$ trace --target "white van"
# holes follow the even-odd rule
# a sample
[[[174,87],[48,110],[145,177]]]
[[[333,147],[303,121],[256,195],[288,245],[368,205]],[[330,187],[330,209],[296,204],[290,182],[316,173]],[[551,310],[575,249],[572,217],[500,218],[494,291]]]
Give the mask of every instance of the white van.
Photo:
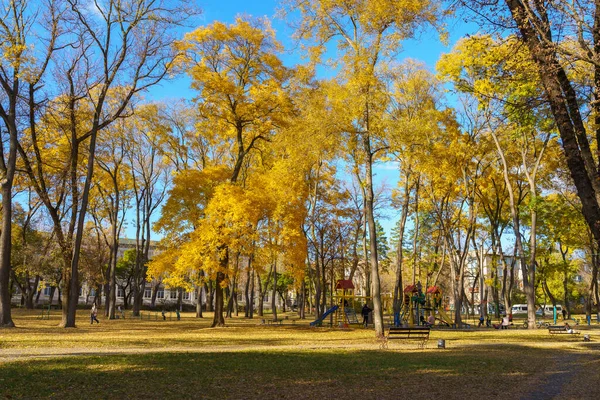
[[[511,312],[513,315],[518,314],[527,314],[528,310],[528,308],[527,304],[516,304],[512,306],[511,311]]]
[[[553,308],[555,308],[551,305],[547,305],[542,307],[541,307],[536,311],[536,315],[540,316],[543,314],[542,313],[547,316],[552,316],[553,314]],[[558,316],[562,315],[562,307],[559,303],[556,306],[557,317]]]

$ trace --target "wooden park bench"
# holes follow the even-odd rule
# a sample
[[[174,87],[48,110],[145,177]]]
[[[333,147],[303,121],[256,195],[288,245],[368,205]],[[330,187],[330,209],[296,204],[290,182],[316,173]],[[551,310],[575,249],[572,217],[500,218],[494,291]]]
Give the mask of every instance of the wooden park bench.
[[[426,344],[430,334],[430,327],[419,326],[417,327],[390,327],[387,335],[384,340],[384,342],[381,347],[386,349],[388,340],[407,340],[411,339],[413,340],[417,340],[420,348],[424,348],[425,344]]]
[[[552,325],[548,327],[548,332],[552,335],[558,334],[579,335],[580,333],[573,330],[570,332],[564,327],[566,326],[556,325]]]

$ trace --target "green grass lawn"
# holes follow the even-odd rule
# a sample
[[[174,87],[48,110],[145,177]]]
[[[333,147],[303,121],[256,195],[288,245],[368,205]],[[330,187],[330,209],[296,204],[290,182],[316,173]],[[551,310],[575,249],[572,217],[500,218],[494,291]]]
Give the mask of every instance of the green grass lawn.
[[[390,341],[388,349],[382,350],[372,331],[360,328],[345,330],[307,327],[309,321],[285,321],[283,326],[260,325],[260,319],[246,320],[240,317],[228,320],[225,328],[209,328],[211,314],[201,321],[183,313],[181,321],[143,320],[101,320],[101,324],[89,325],[86,311],[81,312],[78,329],[56,328],[59,321],[58,313],[49,320],[39,320],[36,313],[17,310],[15,314],[16,329],[0,330],[0,398],[47,398],[68,399],[91,398],[151,398],[320,399],[343,398],[385,399],[442,397],[447,398],[597,398],[597,388],[600,384],[600,327],[581,327],[582,332],[591,335],[593,341],[584,343],[581,336],[550,336],[546,330],[474,330],[470,332],[434,330],[425,349],[419,349],[417,343],[408,341]],[[437,349],[437,339],[446,339],[446,349]]]

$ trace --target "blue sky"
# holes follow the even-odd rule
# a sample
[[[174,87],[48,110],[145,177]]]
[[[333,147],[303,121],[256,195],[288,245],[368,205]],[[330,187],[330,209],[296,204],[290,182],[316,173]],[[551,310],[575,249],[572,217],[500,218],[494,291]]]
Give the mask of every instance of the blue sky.
[[[291,37],[293,31],[288,27],[287,22],[275,18],[276,12],[280,2],[276,0],[198,0],[198,4],[202,10],[202,14],[198,19],[199,24],[206,25],[216,21],[232,23],[237,15],[250,15],[256,17],[267,17],[271,20],[279,41],[289,50],[293,44]],[[477,31],[477,25],[470,23],[466,23],[460,18],[453,18],[446,22],[449,35],[449,42],[447,46],[440,42],[438,33],[432,29],[422,32],[419,37],[402,43],[402,50],[397,57],[399,61],[408,58],[422,61],[430,70],[434,71],[435,65],[441,54],[449,52],[456,41],[466,34],[474,35]],[[190,81],[185,77],[179,77],[155,87],[148,96],[156,100],[167,100],[171,98],[192,98],[197,94],[189,88]],[[378,186],[382,184],[391,189],[396,188],[399,173],[393,164],[378,164],[375,169],[375,182]],[[398,218],[398,211],[390,210],[385,211],[387,218],[380,221],[389,235]],[[281,57],[289,67],[301,61],[297,51],[284,52]],[[134,231],[131,222],[125,235],[130,238]]]

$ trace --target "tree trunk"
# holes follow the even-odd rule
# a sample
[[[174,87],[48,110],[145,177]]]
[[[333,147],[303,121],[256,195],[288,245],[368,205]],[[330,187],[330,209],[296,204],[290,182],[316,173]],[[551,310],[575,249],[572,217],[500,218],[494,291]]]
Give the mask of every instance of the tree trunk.
[[[254,270],[252,270],[251,277],[250,295],[249,312],[249,318],[253,319],[254,311],[254,307],[255,287],[255,275]]]
[[[101,289],[104,288],[105,298],[104,316],[108,318],[109,314],[110,296],[110,283],[108,282],[103,285],[98,285],[97,289],[96,290],[97,293],[102,293]],[[101,295],[98,299],[98,296],[94,296],[94,301],[97,306],[100,306],[101,300]]]
[[[320,264],[322,269],[321,270],[321,275],[322,279],[321,286],[323,291],[321,297],[322,299],[320,307],[320,311],[321,315],[324,314],[327,309],[327,278],[326,265],[327,263],[324,258],[321,258],[321,260]],[[330,294],[331,296],[331,291]]]
[[[0,191],[2,195],[2,216],[0,236],[0,328],[13,328],[15,325],[12,319],[11,308],[11,292],[9,288],[9,282],[11,273],[12,229],[12,194],[13,184],[15,171],[18,145],[17,114],[17,102],[19,94],[20,84],[16,72],[12,84],[2,78],[5,90],[4,97],[8,97],[8,106],[6,110],[3,106],[0,110],[0,115],[6,126],[9,136],[9,140],[8,159],[6,161],[2,155],[2,163],[0,185]]]
[[[208,298],[207,311],[212,312],[214,311],[214,296],[215,294],[213,280],[208,280],[210,281],[206,284],[205,289],[206,289],[208,294]]]
[[[196,287],[196,318],[203,318],[202,301],[203,289],[203,285],[201,284]]]
[[[315,256],[315,291],[314,295],[315,303],[315,309],[316,319],[320,318],[322,314],[321,307],[321,298],[322,290],[321,273],[319,260],[318,253],[316,258]]]
[[[118,239],[116,232],[116,225],[113,228],[113,238],[111,246],[112,247],[110,255],[111,257],[109,265],[110,277],[110,293],[106,296],[110,295],[110,300],[109,319],[116,319],[116,307],[117,291],[116,272],[118,249],[119,244]]]
[[[55,291],[56,291],[56,287],[52,286],[50,288],[50,292],[48,300],[48,305],[52,305],[52,303]]]
[[[237,282],[239,267],[239,258],[240,254],[237,252],[235,259],[235,264],[233,272],[233,279],[231,279],[230,295],[228,301],[226,313],[226,318],[232,318],[234,305],[237,310]],[[236,311],[236,316],[238,312]]]
[[[123,287],[123,308],[124,310],[128,310],[129,308],[130,301],[132,294],[131,290],[127,290],[127,287]]]
[[[151,309],[155,309],[156,307],[156,302],[159,285],[155,283],[152,287],[151,290],[151,302],[150,307]]]
[[[571,314],[569,298],[568,283],[569,283],[568,268],[568,263],[566,257],[568,249],[563,250],[562,244],[559,243],[559,251],[560,251],[563,263],[563,282],[562,280],[564,293],[563,301],[564,305],[563,306],[567,314],[567,318],[571,318]]]
[[[33,300],[38,288],[40,277],[39,275],[36,275],[34,282],[33,287],[28,286],[28,291],[26,297],[26,308],[29,309],[33,309],[34,307],[34,302]]]
[[[408,209],[410,197],[409,194],[409,174],[407,174],[404,190],[405,195],[402,206],[402,210],[398,228],[398,242],[396,254],[396,277],[393,295],[393,305],[394,313],[396,314],[400,313],[403,302],[403,282],[402,278],[403,256],[403,242],[405,230],[405,226],[408,215]]]
[[[272,266],[273,274],[273,284],[271,300],[271,304],[273,319],[275,321],[277,321],[277,309],[276,305],[277,293],[277,266],[275,261]]]
[[[368,228],[367,226],[368,222],[366,218],[365,219],[363,229],[362,243],[364,258],[364,264],[365,286],[365,294],[367,298],[371,297],[371,275],[370,271],[369,252],[367,242],[367,236]],[[365,216],[366,214],[366,199],[363,205]]]
[[[235,296],[233,297],[234,303],[234,312],[236,317],[239,316],[239,311],[238,296],[237,289],[235,291]],[[237,288],[237,286],[235,287]]]
[[[260,276],[257,272],[257,279],[259,290],[259,296],[258,315],[262,317],[263,315],[264,317],[264,298],[268,289],[268,283],[270,282],[272,271],[272,269],[270,269],[266,279],[263,286],[263,284]]]
[[[301,284],[300,295],[300,302],[297,301],[297,305],[299,312],[299,318],[301,319],[305,319],[305,315],[306,295],[306,284],[305,279],[303,279]]]
[[[132,315],[136,317],[140,315],[140,308],[139,308],[137,299],[138,299],[140,295],[139,293],[140,289],[136,279],[134,277],[133,281],[132,290],[133,303],[132,306]]]
[[[363,143],[366,159],[366,172],[365,180],[366,186],[365,191],[366,195],[365,197],[366,211],[365,215],[368,223],[370,247],[371,279],[371,284],[373,304],[373,320],[376,337],[383,337],[384,333],[383,320],[383,314],[380,291],[380,279],[378,265],[377,241],[375,220],[373,212],[374,204],[374,198],[372,176],[372,169],[373,157],[371,149],[370,139],[366,134],[363,139]]]
[[[35,297],[35,305],[37,306],[39,303],[39,298],[42,292],[42,289],[40,289],[37,293]]]
[[[224,303],[222,282],[223,282],[225,278],[225,274],[218,271],[215,283],[215,302],[213,322],[212,321],[211,327],[221,327],[225,325],[223,314]]]
[[[413,247],[413,275],[412,284],[415,285],[420,279],[420,275],[418,278],[417,275],[416,269],[418,262],[418,246],[419,224],[419,190],[420,176],[417,176],[416,182],[415,193],[415,209],[414,224]]]
[[[215,285],[215,308],[213,320],[211,327],[218,327],[225,326],[225,321],[223,316],[224,308],[223,287],[223,283],[226,279],[226,275],[222,272],[218,272],[216,276]],[[221,270],[227,270],[229,266],[229,252],[227,247],[223,246],[219,249],[219,254],[223,254],[220,258],[219,262]]]
[[[0,182],[2,197],[2,217],[0,237],[0,328],[7,328],[15,326],[12,319],[11,308],[11,296],[9,288],[9,282],[11,267],[11,247],[12,215],[12,190],[16,153],[9,156],[9,163],[12,167],[8,166],[3,178]],[[16,151],[16,132],[14,133],[15,139],[13,139],[13,135],[11,131],[10,138],[10,152]]]
[[[250,314],[250,308],[249,310],[250,300],[249,290],[250,286],[250,277],[251,275],[250,270],[251,258],[250,258],[247,269],[246,270],[246,280],[244,289],[245,309],[245,318],[249,318]]]
[[[226,308],[226,313],[225,318],[232,318],[234,305],[235,291],[233,286],[235,282],[233,282],[232,281],[231,286],[228,290],[229,295]],[[234,280],[235,281],[235,277]]]

